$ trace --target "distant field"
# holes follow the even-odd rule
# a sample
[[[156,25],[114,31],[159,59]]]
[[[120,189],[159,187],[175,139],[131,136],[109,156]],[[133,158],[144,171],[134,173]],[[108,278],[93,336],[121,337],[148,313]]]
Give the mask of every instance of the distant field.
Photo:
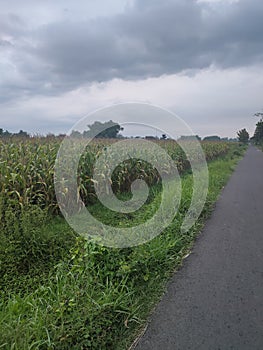
[[[1,221],[0,244],[0,349],[14,349],[18,350],[41,349],[126,349],[137,332],[143,326],[145,319],[160,295],[165,282],[175,267],[179,265],[212,208],[213,203],[244,151],[244,147],[237,143],[203,142],[202,146],[209,164],[209,192],[204,210],[199,220],[188,234],[182,234],[179,229],[185,213],[191,202],[192,186],[191,168],[184,153],[174,141],[158,141],[175,161],[182,178],[183,191],[180,209],[173,222],[164,232],[149,243],[134,248],[112,249],[103,247],[76,235],[61,216],[54,191],[54,164],[61,140],[57,139],[37,139],[0,141],[0,217]],[[112,215],[96,200],[92,178],[94,161],[102,150],[115,140],[98,140],[89,145],[79,164],[79,190],[83,200],[93,215],[112,225],[126,224],[132,220],[136,223],[144,222],[158,207],[161,189],[158,173],[148,164],[133,160],[123,163],[113,175],[112,184],[114,191],[122,198],[129,196],[130,184],[137,178],[144,178],[150,187],[149,199],[139,215],[129,216],[125,214]]]

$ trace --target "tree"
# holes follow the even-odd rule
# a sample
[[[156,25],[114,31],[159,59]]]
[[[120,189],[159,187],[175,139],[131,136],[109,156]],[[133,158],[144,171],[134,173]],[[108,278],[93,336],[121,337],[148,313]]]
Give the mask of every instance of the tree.
[[[187,141],[196,140],[201,141],[201,137],[198,135],[183,135],[177,140],[182,141]]]
[[[146,138],[144,139],[149,140],[157,140],[158,138],[159,137],[148,135],[144,137]]]
[[[9,137],[13,135],[8,131],[6,130],[4,131],[1,127],[0,130],[0,137]]]
[[[246,143],[248,143],[249,139],[249,134],[245,128],[237,132],[237,134],[239,142]]]
[[[207,136],[202,140],[207,141],[219,141],[222,139],[220,137],[216,135],[211,135],[213,136]]]
[[[117,138],[119,132],[124,129],[119,125],[120,124],[113,122],[111,119],[110,121],[102,123],[96,120],[93,124],[89,125],[88,124],[89,129],[88,131],[84,131],[83,134],[84,137],[91,138],[95,137],[96,138]]]
[[[70,135],[71,137],[76,138],[82,138],[82,133],[78,132],[80,131],[73,130]]]
[[[16,134],[13,135],[16,136],[23,138],[28,138],[30,135],[25,131],[21,130]]]
[[[259,122],[256,125],[256,129],[254,134],[253,139],[254,140],[256,144],[263,142],[263,119],[261,118]]]

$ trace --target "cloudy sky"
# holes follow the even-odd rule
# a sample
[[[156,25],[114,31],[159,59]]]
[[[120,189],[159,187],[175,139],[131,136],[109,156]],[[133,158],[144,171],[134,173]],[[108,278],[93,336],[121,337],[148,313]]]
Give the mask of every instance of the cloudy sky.
[[[65,132],[75,124],[80,118],[94,110],[112,104],[135,101],[151,103],[169,109],[186,121],[196,134],[202,136],[216,134],[223,136],[234,137],[237,130],[246,127],[252,134],[257,120],[253,114],[263,109],[263,0],[257,0],[80,0],[76,1],[68,0],[0,0],[0,127],[13,131],[24,130],[34,133]]]

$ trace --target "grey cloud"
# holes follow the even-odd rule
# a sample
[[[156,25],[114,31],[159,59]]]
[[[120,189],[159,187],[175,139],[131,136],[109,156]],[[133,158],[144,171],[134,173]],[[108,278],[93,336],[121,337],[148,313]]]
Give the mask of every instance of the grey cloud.
[[[72,89],[82,84],[97,81],[106,81],[114,78],[131,79],[140,79],[181,72],[186,70],[201,69],[208,67],[212,64],[225,68],[249,65],[262,62],[263,54],[263,43],[262,39],[263,27],[262,15],[263,11],[263,0],[241,0],[236,3],[229,4],[223,3],[213,5],[192,0],[167,0],[163,2],[156,0],[137,0],[124,13],[105,18],[101,17],[93,20],[66,20],[43,25],[39,29],[32,31],[24,25],[23,20],[17,20],[17,27],[15,31],[10,24],[15,18],[9,15],[5,30],[11,32],[15,36],[23,31],[23,41],[13,48],[13,59],[17,68],[25,78],[26,90],[35,94],[55,94]]]
[[[263,10],[262,0],[249,1],[245,0],[227,6],[222,14],[217,10],[213,10],[210,5],[193,1],[177,0],[164,2],[144,0],[137,0],[133,8],[125,13],[109,19],[100,19],[80,23],[72,22],[63,22],[49,26],[42,31],[39,45],[36,50],[36,54],[45,59],[59,79],[74,82],[74,79],[85,81],[104,81],[115,77],[127,79],[135,79],[174,73],[189,69],[201,69],[215,63],[223,68],[248,64],[262,60],[263,48],[262,36],[263,28],[262,16]],[[205,17],[204,11],[208,12]]]
[[[8,40],[6,40],[0,39],[0,46],[4,47],[8,47],[12,46],[12,43]]]
[[[18,15],[11,13],[1,13],[0,11],[0,37],[7,35],[13,37],[17,38],[22,36],[24,33],[26,26],[26,24],[22,18]]]
[[[89,21],[80,23],[70,22],[55,24],[44,29],[41,34],[42,38],[36,51],[39,57],[45,57],[59,77],[66,80],[77,78],[86,81],[96,80],[101,81],[107,80],[115,77],[127,79],[135,79],[161,75],[167,73],[174,73],[184,69],[201,67],[205,64],[194,62],[200,59],[198,49],[198,29],[201,25],[201,7],[192,1],[187,2],[182,1],[171,1],[164,5],[157,2],[152,3],[148,2],[148,6],[139,4],[128,12],[110,19],[100,18],[93,22]]]

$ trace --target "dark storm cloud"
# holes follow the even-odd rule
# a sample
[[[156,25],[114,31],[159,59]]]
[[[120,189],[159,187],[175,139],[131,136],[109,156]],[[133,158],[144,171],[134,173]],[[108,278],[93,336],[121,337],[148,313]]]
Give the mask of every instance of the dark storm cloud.
[[[2,27],[6,34],[10,32],[12,37],[16,39],[23,33],[21,42],[13,43],[12,59],[21,75],[25,77],[26,86],[25,90],[33,93],[46,94],[54,94],[72,89],[84,83],[89,83],[95,81],[106,81],[114,78],[133,79],[138,79],[176,73],[186,70],[206,68],[213,64],[222,68],[244,66],[262,62],[263,54],[263,43],[262,39],[263,27],[263,0],[243,0],[233,3],[221,2],[215,5],[191,0],[167,0],[162,2],[158,0],[138,0],[123,13],[111,17],[88,20],[69,19],[43,25],[33,31],[25,27],[23,20],[15,15],[9,15],[8,19]],[[9,38],[1,37],[0,49],[9,44]],[[9,25],[13,22],[15,26]]]
[[[172,73],[189,68],[201,68],[211,63],[210,59],[205,62],[200,55],[199,42],[202,36],[201,6],[192,1],[171,1],[164,4],[157,2],[139,2],[129,11],[110,19],[101,18],[96,20],[79,23],[67,22],[52,25],[42,30],[40,43],[36,50],[36,54],[45,59],[59,78],[72,81],[76,78],[85,81],[105,81],[115,77],[127,79],[135,79]]]
[[[223,4],[212,7],[206,4],[182,0],[161,2],[157,1],[138,1],[130,11],[111,19],[98,19],[92,22],[73,23],[67,22],[52,25],[43,30],[41,40],[37,49],[37,53],[40,57],[44,57],[58,76],[67,79],[78,77],[88,81],[93,80],[107,80],[115,77],[126,78],[140,78],[178,72],[185,69],[202,68],[214,64],[224,67],[228,67],[248,64],[262,59],[263,47],[262,35],[263,31],[263,4],[261,0],[255,1],[242,0],[238,3],[229,5]]]

